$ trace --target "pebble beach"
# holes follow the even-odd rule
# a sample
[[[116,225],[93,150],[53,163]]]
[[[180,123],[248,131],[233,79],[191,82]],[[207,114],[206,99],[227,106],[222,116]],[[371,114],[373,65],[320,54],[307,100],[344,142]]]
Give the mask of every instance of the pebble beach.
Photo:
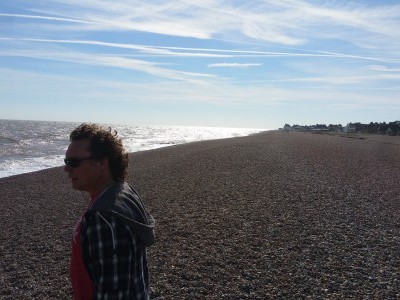
[[[190,143],[130,154],[129,181],[139,192],[147,208],[156,219],[156,244],[148,249],[150,264],[152,299],[400,299],[400,136],[319,134],[295,132],[270,131],[250,136]],[[1,222],[0,241],[0,299],[72,299],[68,275],[69,269],[70,241],[74,224],[87,203],[86,195],[73,191],[62,168],[54,168],[0,179]]]

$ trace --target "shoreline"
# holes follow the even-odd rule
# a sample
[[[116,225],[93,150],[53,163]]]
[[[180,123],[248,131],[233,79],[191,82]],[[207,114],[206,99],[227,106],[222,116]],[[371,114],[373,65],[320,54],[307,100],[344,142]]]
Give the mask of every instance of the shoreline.
[[[400,191],[400,168],[399,145],[389,137],[372,140],[310,134],[270,131],[250,136],[195,142],[139,152],[131,153],[128,181],[138,190],[146,206],[156,219],[156,244],[149,248],[152,299],[250,299],[281,298],[296,299],[307,297],[318,298],[395,298],[400,296],[399,285],[400,254],[398,240],[400,233],[400,209],[398,202]],[[73,225],[86,204],[86,196],[71,189],[62,168],[60,167],[0,179],[3,221],[0,248],[3,259],[0,263],[0,299],[71,299],[68,277],[69,244]]]
[[[225,137],[218,137],[220,138],[202,140],[185,142],[184,143],[172,144],[168,144],[165,146],[159,146],[155,148],[146,149],[140,150],[134,152],[130,152],[127,154],[131,154],[144,151],[149,151],[167,147],[175,146],[195,142],[212,141],[210,140],[221,139],[232,138],[250,136],[254,134],[256,134],[271,131],[269,130],[266,130],[258,132],[242,136],[242,135],[237,136]],[[0,175],[0,181],[2,178],[6,178],[19,175],[32,173],[44,170],[56,168],[61,167],[63,167],[62,163],[62,159],[60,159],[61,163],[59,166],[48,166],[44,168],[36,167],[32,170],[28,171],[20,171],[20,173],[16,173],[11,175],[5,176]],[[31,157],[29,158],[27,157],[23,159],[39,160],[43,159],[45,160],[49,159],[48,155],[43,157]],[[58,154],[52,156],[51,159],[57,158],[61,156],[62,155]],[[15,173],[12,170],[11,173]],[[247,130],[251,130],[253,129],[249,129]]]

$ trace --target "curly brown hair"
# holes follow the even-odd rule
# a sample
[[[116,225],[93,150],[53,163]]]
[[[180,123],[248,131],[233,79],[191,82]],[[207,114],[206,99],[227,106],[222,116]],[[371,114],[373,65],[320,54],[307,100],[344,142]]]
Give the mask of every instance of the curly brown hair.
[[[128,155],[123,148],[122,140],[118,138],[117,131],[112,131],[110,127],[106,129],[99,125],[95,124],[89,124],[83,123],[71,132],[70,137],[70,142],[84,139],[88,139],[90,142],[90,146],[88,150],[92,155],[94,159],[101,159],[107,157],[109,160],[109,165],[112,176],[115,181],[124,181],[126,177],[126,173],[129,161]]]

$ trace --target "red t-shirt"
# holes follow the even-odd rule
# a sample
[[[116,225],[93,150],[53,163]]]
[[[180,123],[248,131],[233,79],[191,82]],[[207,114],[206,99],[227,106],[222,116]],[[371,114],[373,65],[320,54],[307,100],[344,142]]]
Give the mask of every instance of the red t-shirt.
[[[81,248],[80,235],[80,231],[81,223],[83,216],[96,199],[96,197],[91,198],[88,206],[85,211],[78,220],[75,225],[73,234],[70,267],[70,278],[73,291],[73,300],[88,300],[93,299],[94,293],[94,287],[93,283],[88,274],[83,261]]]

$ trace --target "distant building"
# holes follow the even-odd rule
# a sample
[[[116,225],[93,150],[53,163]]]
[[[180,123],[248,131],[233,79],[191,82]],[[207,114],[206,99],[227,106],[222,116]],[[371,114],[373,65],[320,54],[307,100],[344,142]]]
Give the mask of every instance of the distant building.
[[[349,123],[344,127],[343,128],[343,132],[345,133],[349,133],[356,132],[356,128],[355,124]]]
[[[333,132],[356,133],[384,134],[393,136],[400,135],[400,121],[395,121],[387,123],[385,122],[380,123],[376,122],[371,122],[368,124],[363,124],[359,122],[353,123],[349,123],[344,127],[340,124],[337,125],[331,124],[328,126],[324,124],[308,125],[301,125],[295,124],[291,126],[290,124],[285,124],[284,127],[279,129],[280,130],[288,131],[307,132]]]
[[[388,126],[388,130],[387,128],[386,133],[388,135],[395,136],[400,134],[400,122],[396,121],[397,122],[390,122]]]

